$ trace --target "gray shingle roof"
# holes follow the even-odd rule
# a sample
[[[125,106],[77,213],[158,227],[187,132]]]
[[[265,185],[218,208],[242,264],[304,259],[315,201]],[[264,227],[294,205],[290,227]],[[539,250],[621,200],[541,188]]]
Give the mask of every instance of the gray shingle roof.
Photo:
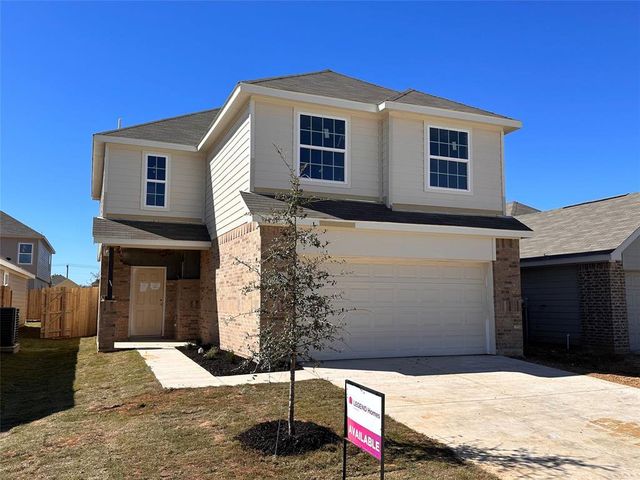
[[[534,231],[534,236],[521,241],[520,247],[522,259],[546,256],[597,253],[615,250],[636,230],[640,227],[640,192],[625,195],[566,207],[558,209],[523,215],[516,217]]]
[[[97,238],[111,238],[124,240],[167,240],[209,242],[210,238],[206,225],[200,224],[195,224],[177,223],[107,219],[100,217],[93,218],[93,236]]]
[[[99,132],[98,135],[102,135],[158,141],[193,146],[197,146],[201,139],[206,133],[221,109],[217,108],[169,118],[109,131]]]
[[[504,118],[510,118],[457,102],[411,89],[403,91],[399,91],[383,87],[329,70],[323,71],[246,81],[240,83],[258,84],[265,87],[355,101],[379,104],[387,100],[406,104],[431,107]]]
[[[255,84],[276,89],[343,99],[367,103],[381,103],[386,99],[397,94],[397,91],[328,70],[323,71],[253,80],[244,81],[239,83]]]
[[[509,119],[508,117],[450,100],[411,89],[403,91],[399,91],[387,88],[329,70],[315,72],[243,81],[238,83],[253,84],[283,90],[373,104],[379,104],[387,100],[410,105],[424,106]],[[209,129],[221,109],[216,108],[117,129],[96,133],[100,135],[164,142],[192,146],[197,146]]]
[[[319,200],[311,203],[305,211],[310,218],[333,219],[352,221],[384,222],[397,223],[481,228],[524,231],[530,231],[527,227],[514,218],[510,217],[466,215],[395,211],[388,208],[383,204],[367,202],[346,200]],[[270,196],[247,192],[241,192],[242,198],[251,213],[266,215],[282,207],[284,203]]]
[[[16,219],[5,212],[0,211],[0,236],[18,238],[26,238],[43,239],[49,247],[54,254],[55,251],[44,235]]]
[[[402,92],[402,93],[395,98],[388,100],[396,102],[421,106],[438,108],[443,109],[491,116],[500,118],[511,119],[511,118],[488,111],[436,96],[412,89]]]

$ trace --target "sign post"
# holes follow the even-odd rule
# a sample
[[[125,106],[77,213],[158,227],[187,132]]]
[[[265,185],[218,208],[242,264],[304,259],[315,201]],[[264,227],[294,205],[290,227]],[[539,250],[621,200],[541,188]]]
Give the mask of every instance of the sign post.
[[[381,393],[349,380],[345,380],[345,403],[343,449],[343,480],[346,480],[347,460],[347,442],[351,443],[379,461],[380,465],[380,479],[384,480],[384,420],[385,396]]]

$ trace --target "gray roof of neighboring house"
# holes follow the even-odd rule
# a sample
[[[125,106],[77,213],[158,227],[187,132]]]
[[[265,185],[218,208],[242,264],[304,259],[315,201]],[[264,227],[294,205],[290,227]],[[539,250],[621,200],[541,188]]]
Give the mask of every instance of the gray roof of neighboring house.
[[[193,146],[197,146],[201,139],[206,133],[221,109],[218,108],[187,114],[160,120],[104,132],[99,132],[98,135],[103,135],[128,138],[150,140],[171,143]]]
[[[329,70],[243,81],[238,83],[258,85],[275,89],[375,104],[390,101],[413,105],[424,106],[509,119],[508,117],[440,97],[435,96],[412,89],[400,91],[387,88]],[[96,133],[99,135],[156,141],[193,146],[197,146],[209,129],[221,108],[207,110],[112,130]]]
[[[16,219],[3,211],[0,211],[0,237],[27,238],[42,239],[48,246],[52,253],[56,253],[53,247],[44,235]]]
[[[108,219],[96,216],[93,220],[93,236],[100,238],[110,238],[126,240],[164,240],[187,241],[210,242],[210,237],[206,225],[200,224],[177,223],[144,221],[139,221],[116,219]]]
[[[569,206],[553,210],[527,214],[516,217],[534,231],[534,237],[521,240],[520,249],[521,258],[526,259],[560,255],[602,253],[615,250],[633,233],[640,227],[640,193],[631,193],[625,195]]]
[[[507,203],[506,208],[506,214],[510,216],[517,216],[532,213],[540,212],[540,210],[525,204],[515,201]]]
[[[451,226],[523,231],[530,231],[527,227],[514,218],[510,217],[448,214],[417,212],[393,211],[384,204],[349,200],[318,200],[310,203],[305,212],[310,218],[331,219],[352,221],[384,222],[428,225]],[[270,196],[247,192],[241,192],[242,198],[251,213],[256,214],[267,215],[283,207],[285,203]]]

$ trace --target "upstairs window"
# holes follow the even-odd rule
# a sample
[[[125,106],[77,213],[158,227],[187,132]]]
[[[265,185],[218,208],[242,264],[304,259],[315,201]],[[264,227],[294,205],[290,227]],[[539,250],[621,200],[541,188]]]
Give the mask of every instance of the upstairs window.
[[[299,119],[299,155],[298,170],[300,178],[322,181],[344,183],[346,178],[345,170],[346,146],[347,139],[346,126],[346,121],[342,119],[300,114]]]
[[[147,154],[146,157],[144,200],[145,207],[166,208],[166,198],[167,176],[168,158],[165,156],[151,154]]]
[[[33,244],[29,243],[18,243],[18,264],[32,265],[33,261]]]
[[[428,127],[428,169],[427,174],[429,187],[458,190],[469,191],[469,132],[463,131]]]

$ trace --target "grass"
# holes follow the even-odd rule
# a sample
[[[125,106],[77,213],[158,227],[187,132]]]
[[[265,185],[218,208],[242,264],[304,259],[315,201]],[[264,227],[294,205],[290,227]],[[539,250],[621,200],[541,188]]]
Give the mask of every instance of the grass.
[[[294,457],[263,456],[244,449],[234,437],[256,423],[285,417],[287,384],[279,384],[166,391],[161,388],[139,355],[132,350],[100,355],[95,352],[95,337],[76,340],[41,340],[37,338],[21,338],[22,350],[18,355],[3,354],[1,366],[2,420],[0,478],[58,479],[125,478],[324,479],[341,477],[341,445],[328,445],[317,451]],[[387,423],[387,479],[484,479],[495,478],[477,467],[459,460],[448,448],[389,419]],[[298,418],[326,426],[337,432],[341,432],[343,391],[327,382],[315,380],[300,382],[298,390]],[[366,455],[353,450],[349,470],[350,478],[377,479],[377,465]]]
[[[526,350],[526,360],[532,362],[577,373],[591,376],[605,380],[630,386],[640,388],[640,355],[636,354],[618,355],[589,353],[575,349],[568,352],[561,347],[539,346],[528,346]]]

